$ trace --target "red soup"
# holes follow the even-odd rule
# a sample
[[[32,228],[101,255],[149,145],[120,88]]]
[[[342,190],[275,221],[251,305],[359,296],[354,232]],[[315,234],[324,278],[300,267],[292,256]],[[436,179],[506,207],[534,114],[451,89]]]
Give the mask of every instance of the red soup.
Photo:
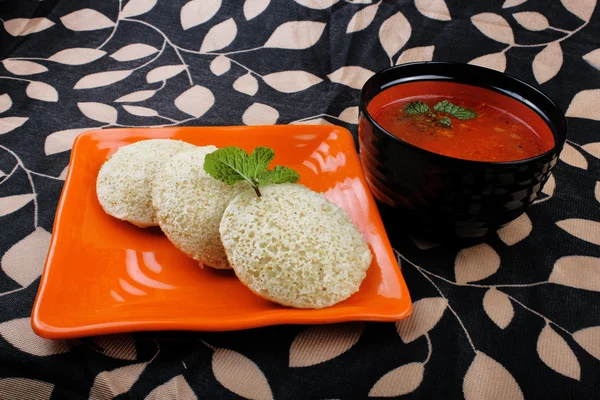
[[[367,107],[369,112],[380,126],[390,133],[407,142],[429,151],[456,158],[480,161],[493,161],[497,162],[527,159],[541,154],[551,149],[555,145],[551,130],[538,114],[520,102],[496,92],[478,87],[448,82],[429,81],[403,84],[385,90],[374,98]]]

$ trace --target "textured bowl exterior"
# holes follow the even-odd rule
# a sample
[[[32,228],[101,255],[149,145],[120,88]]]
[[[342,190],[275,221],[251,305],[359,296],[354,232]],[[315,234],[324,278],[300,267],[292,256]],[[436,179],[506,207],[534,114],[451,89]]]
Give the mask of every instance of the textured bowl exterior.
[[[365,85],[361,94],[359,122],[359,142],[361,162],[369,185],[388,224],[400,226],[429,237],[462,238],[478,238],[505,226],[525,212],[540,192],[557,160],[566,139],[566,122],[564,116],[553,102],[534,88],[505,74],[475,66],[449,63],[414,63],[391,68],[373,76]],[[553,149],[539,156],[525,160],[512,162],[481,162],[457,159],[426,151],[398,139],[379,126],[368,113],[366,106],[373,97],[389,86],[415,80],[433,80],[437,79],[475,85],[503,92],[533,108],[549,125],[554,135],[555,145]]]

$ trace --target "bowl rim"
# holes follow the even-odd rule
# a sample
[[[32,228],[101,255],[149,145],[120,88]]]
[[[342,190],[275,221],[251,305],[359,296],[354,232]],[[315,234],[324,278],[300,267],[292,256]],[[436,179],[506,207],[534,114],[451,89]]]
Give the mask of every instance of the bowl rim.
[[[359,96],[359,111],[369,122],[391,139],[404,145],[433,157],[438,157],[447,161],[459,162],[467,164],[473,164],[481,166],[516,166],[528,164],[546,158],[554,153],[558,156],[562,150],[568,132],[568,128],[566,116],[557,103],[539,89],[528,83],[510,74],[475,65],[457,62],[433,61],[417,61],[388,67],[375,73],[363,84]],[[522,103],[538,114],[550,128],[554,139],[554,145],[544,153],[525,159],[506,161],[488,161],[464,159],[445,155],[421,148],[392,134],[382,127],[368,111],[365,100],[367,87],[374,81],[378,79],[384,74],[394,70],[399,70],[419,65],[427,65],[441,69],[434,74],[425,72],[392,80],[384,84],[378,93],[372,97],[369,101],[380,93],[389,88],[400,84],[421,81],[437,81],[432,77],[446,77],[451,81],[456,81],[461,84],[481,87],[511,98]],[[543,98],[557,113],[560,120],[558,124],[548,124],[550,118],[536,107],[534,103],[523,97],[512,96],[504,91],[499,91],[500,87],[491,83],[487,85],[479,85],[459,80],[450,73],[445,73],[443,69],[446,65],[460,68],[471,69],[490,76],[490,82],[494,81],[494,77],[508,79],[528,90],[534,91],[539,96]],[[557,137],[562,133],[564,139],[559,141]]]

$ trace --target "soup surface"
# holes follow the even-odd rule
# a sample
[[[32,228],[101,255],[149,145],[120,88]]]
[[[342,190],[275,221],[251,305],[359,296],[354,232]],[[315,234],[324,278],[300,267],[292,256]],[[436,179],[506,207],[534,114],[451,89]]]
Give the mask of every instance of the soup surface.
[[[515,100],[491,91],[454,83],[440,82],[429,87],[431,94],[406,97],[398,88],[416,84],[414,83],[394,87],[399,97],[387,95],[388,101],[379,101],[378,107],[369,107],[369,111],[373,117],[384,129],[401,139],[418,147],[440,154],[457,158],[480,161],[494,161],[498,162],[520,160],[536,156],[550,150],[554,144],[552,134],[541,118],[530,109]],[[508,110],[523,111],[521,117],[526,118],[537,130],[513,114]],[[451,90],[443,90],[448,84]],[[392,98],[402,98],[401,102]],[[527,110],[521,110],[519,105]]]

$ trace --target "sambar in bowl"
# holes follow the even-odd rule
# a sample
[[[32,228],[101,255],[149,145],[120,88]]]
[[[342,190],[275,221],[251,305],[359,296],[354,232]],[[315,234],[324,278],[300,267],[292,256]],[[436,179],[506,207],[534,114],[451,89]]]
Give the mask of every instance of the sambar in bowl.
[[[456,238],[480,238],[508,224],[521,215],[537,197],[556,162],[565,142],[567,129],[565,116],[556,104],[538,89],[516,78],[500,72],[467,64],[438,62],[419,62],[392,67],[374,75],[365,84],[360,95],[359,137],[360,157],[367,180],[387,223],[429,238],[439,239]]]

